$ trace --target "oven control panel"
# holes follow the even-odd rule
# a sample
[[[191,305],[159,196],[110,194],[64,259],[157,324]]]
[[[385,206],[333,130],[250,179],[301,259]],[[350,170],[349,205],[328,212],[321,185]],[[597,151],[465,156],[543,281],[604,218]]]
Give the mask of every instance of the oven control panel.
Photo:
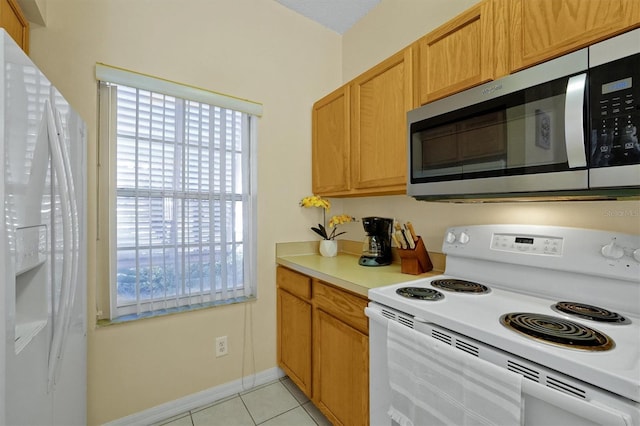
[[[640,235],[619,233],[608,231],[556,226],[511,224],[487,224],[479,225],[456,226],[448,228],[442,245],[443,253],[447,255],[447,268],[454,267],[446,273],[461,275],[455,268],[465,271],[476,266],[481,261],[497,262],[507,264],[514,268],[518,265],[545,270],[552,270],[578,273],[582,276],[598,277],[597,281],[601,286],[601,278],[624,280],[635,283],[631,288],[638,289],[632,298],[636,304],[640,293]]]
[[[539,254],[544,255],[561,256],[563,251],[563,238],[555,237],[547,237],[511,234],[505,234],[497,233],[493,235],[491,242],[491,249],[496,250],[521,253]]]

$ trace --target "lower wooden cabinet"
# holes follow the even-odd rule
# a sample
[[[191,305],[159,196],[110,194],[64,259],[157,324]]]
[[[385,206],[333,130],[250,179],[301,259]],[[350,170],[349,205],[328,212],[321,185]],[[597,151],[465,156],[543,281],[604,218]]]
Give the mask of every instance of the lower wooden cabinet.
[[[369,363],[368,320],[363,311],[368,301],[363,297],[283,267],[277,267],[277,294],[278,364],[334,425],[369,425]]]
[[[333,316],[320,309],[315,309],[313,319],[314,323],[313,394],[312,399],[316,405],[334,425],[368,425],[369,409],[368,391],[369,355],[368,336]]]
[[[311,295],[311,279],[288,269],[279,267],[277,271],[277,341],[278,361],[279,365],[289,377],[307,396],[311,398],[312,372],[312,309],[310,301]]]

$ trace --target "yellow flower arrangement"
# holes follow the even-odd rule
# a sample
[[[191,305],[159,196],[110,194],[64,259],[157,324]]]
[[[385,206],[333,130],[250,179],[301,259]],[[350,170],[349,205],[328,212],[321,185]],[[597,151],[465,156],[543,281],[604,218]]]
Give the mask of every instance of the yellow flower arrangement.
[[[355,218],[349,215],[341,214],[343,215],[336,215],[330,218],[329,227],[334,229],[328,234],[324,224],[318,224],[318,227],[311,227],[311,230],[318,234],[325,240],[332,240],[336,237],[345,233],[346,232],[337,232],[337,225],[355,221]],[[299,205],[306,208],[311,207],[319,207],[323,209],[323,223],[325,220],[325,213],[330,210],[331,204],[329,200],[323,199],[321,196],[313,195],[303,198],[299,203]]]
[[[329,227],[333,227],[338,225],[341,224],[352,222],[354,219],[352,216],[343,214],[341,215],[337,215],[332,217],[329,222]]]
[[[309,196],[302,199],[299,204],[302,207],[322,207],[326,211],[330,210],[331,205],[330,201],[322,198],[321,196],[313,195],[314,196]]]

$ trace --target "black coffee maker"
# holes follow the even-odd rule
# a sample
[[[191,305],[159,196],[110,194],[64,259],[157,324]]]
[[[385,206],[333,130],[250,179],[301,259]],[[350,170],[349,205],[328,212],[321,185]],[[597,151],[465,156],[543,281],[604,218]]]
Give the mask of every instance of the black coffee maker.
[[[362,219],[364,229],[367,234],[363,244],[363,253],[359,260],[359,264],[363,266],[381,266],[391,264],[392,257],[391,252],[391,235],[393,224],[393,219],[377,217],[366,217]]]

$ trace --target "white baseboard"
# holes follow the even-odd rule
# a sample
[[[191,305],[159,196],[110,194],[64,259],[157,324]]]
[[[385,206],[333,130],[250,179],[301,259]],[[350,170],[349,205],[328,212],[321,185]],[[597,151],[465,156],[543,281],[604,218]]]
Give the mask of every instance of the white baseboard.
[[[275,367],[250,376],[236,380],[162,404],[140,412],[106,423],[105,426],[151,425],[194,409],[206,406],[231,396],[274,381],[284,376],[284,372],[279,367]]]

